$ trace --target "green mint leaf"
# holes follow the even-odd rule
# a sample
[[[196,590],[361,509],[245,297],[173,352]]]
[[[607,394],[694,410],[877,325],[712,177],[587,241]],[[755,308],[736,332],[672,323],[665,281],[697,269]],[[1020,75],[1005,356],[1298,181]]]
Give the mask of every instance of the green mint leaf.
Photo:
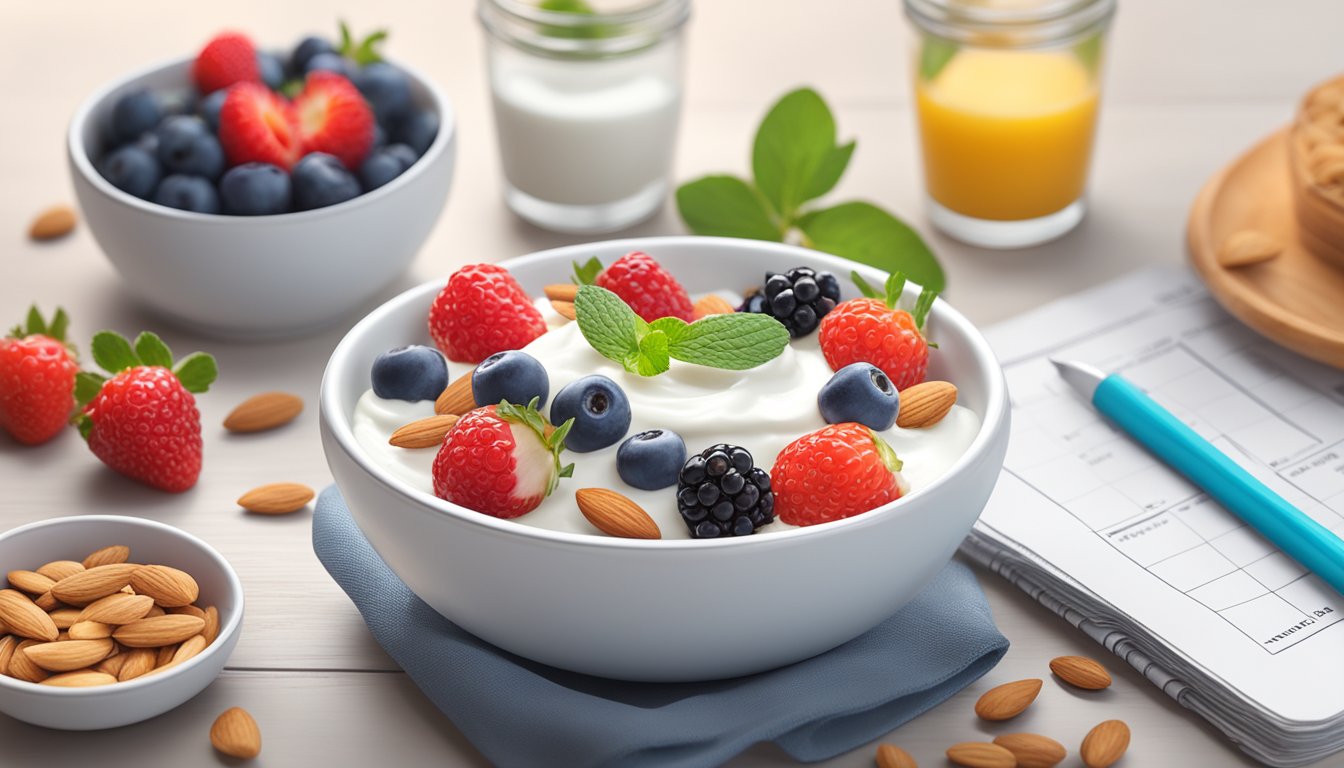
[[[580,331],[591,346],[603,356],[620,363],[633,373],[636,369],[639,346],[637,330],[643,321],[617,295],[606,289],[590,285],[583,285],[579,290],[574,301],[576,318]]]
[[[199,352],[194,352],[181,360],[173,370],[174,373],[187,391],[198,394],[206,392],[217,377],[218,371],[216,362],[212,356]]]
[[[783,233],[773,219],[767,201],[744,180],[728,175],[710,175],[682,185],[675,191],[678,210],[686,226],[696,235],[737,237],[771,241],[783,240]]]
[[[110,373],[114,374],[126,369],[138,366],[141,362],[133,350],[129,341],[121,335],[111,331],[100,331],[94,335],[91,345],[91,353],[96,364]]]
[[[636,373],[642,376],[652,376],[660,374],[668,370],[670,366],[669,341],[668,337],[662,330],[652,330],[639,340],[639,352],[636,365]]]
[[[752,165],[757,187],[772,204],[776,213],[786,221],[791,220],[800,205],[808,199],[808,190],[813,187],[813,180],[835,146],[836,128],[831,112],[824,101],[814,90],[803,88],[787,94],[770,109],[759,127],[753,146]]]
[[[172,354],[168,346],[157,335],[150,332],[143,332],[135,339],[135,351],[144,365],[172,368],[173,364]]]
[[[681,337],[685,333],[685,329],[690,325],[687,322],[676,317],[662,317],[649,324],[649,329],[663,332],[671,343]]]
[[[603,266],[597,257],[592,257],[581,265],[579,262],[572,262],[574,273],[574,282],[579,285],[593,285],[597,277],[603,271]]]
[[[936,77],[955,55],[959,49],[958,44],[949,40],[931,35],[926,35],[923,39],[919,64],[919,73],[922,80],[930,80]]]
[[[907,279],[903,273],[898,271],[890,274],[887,279],[884,286],[885,292],[884,300],[887,306],[894,309],[899,307]]]
[[[669,348],[670,357],[686,362],[732,370],[742,370],[756,367],[778,356],[789,343],[789,334],[782,324],[768,315],[752,313],[709,315],[688,325],[682,334]]]
[[[74,394],[80,412],[97,396],[107,378],[95,373],[82,371],[76,374]]]
[[[835,147],[828,153],[812,178],[805,192],[805,198],[809,200],[818,198],[832,190],[838,182],[848,165],[857,144],[855,139],[846,144]]]
[[[878,291],[870,284],[856,271],[851,271],[851,279],[860,292],[862,296],[866,298],[885,299],[884,295]]]
[[[69,318],[67,314],[63,309],[58,307],[50,325],[47,331],[47,335],[56,340],[64,342],[69,324]]]
[[[945,275],[935,256],[921,237],[911,227],[884,210],[867,202],[849,202],[825,209],[811,212],[797,220],[811,247],[891,272],[900,271],[923,286],[941,292],[945,287]]]

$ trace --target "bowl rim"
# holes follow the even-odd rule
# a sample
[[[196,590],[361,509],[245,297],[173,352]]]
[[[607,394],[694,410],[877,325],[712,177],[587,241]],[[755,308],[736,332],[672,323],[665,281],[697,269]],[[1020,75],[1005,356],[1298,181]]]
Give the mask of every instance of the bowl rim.
[[[95,110],[110,98],[113,93],[152,75],[177,67],[189,65],[195,55],[183,55],[158,60],[99,87],[79,104],[67,130],[67,151],[72,165],[83,179],[102,195],[119,204],[145,213],[188,222],[213,223],[245,221],[265,225],[273,225],[321,220],[333,216],[341,216],[360,206],[373,204],[409,184],[445,153],[454,139],[456,128],[455,112],[451,103],[437,85],[414,68],[388,59],[425,89],[440,120],[439,129],[429,148],[405,172],[381,187],[338,204],[310,210],[258,216],[200,213],[172,208],[135,197],[111,184],[98,170],[83,144],[82,135]]]
[[[123,515],[80,515],[45,519],[19,526],[0,533],[0,542],[23,535],[37,529],[65,525],[77,525],[92,522],[106,522],[150,529],[162,535],[185,542],[201,551],[217,565],[225,575],[228,588],[236,602],[236,608],[228,618],[221,616],[221,624],[215,641],[211,643],[196,656],[163,673],[108,685],[77,688],[43,685],[0,675],[0,689],[9,689],[29,693],[35,692],[60,697],[88,697],[113,696],[136,691],[176,677],[197,666],[216,653],[223,647],[225,639],[237,633],[244,613],[245,595],[241,581],[233,567],[217,550],[200,538],[179,528],[150,519]]]
[[[801,538],[835,535],[854,527],[865,527],[909,505],[912,497],[918,499],[957,479],[965,469],[992,452],[997,430],[1003,429],[1008,407],[1007,385],[1000,365],[987,340],[969,320],[940,297],[932,310],[940,322],[955,325],[970,342],[972,355],[984,365],[989,386],[985,411],[974,440],[950,468],[932,483],[883,506],[849,518],[755,536],[708,539],[671,539],[643,540],[544,529],[486,515],[452,503],[410,486],[377,465],[358,445],[348,417],[337,404],[336,372],[354,364],[352,351],[360,337],[430,289],[431,285],[441,287],[446,280],[436,278],[412,287],[374,309],[351,328],[333,350],[323,376],[319,398],[320,421],[343,452],[375,482],[427,511],[446,515],[497,533],[534,541],[595,548],[671,552],[726,547],[750,547],[786,546]],[[822,261],[833,268],[855,269],[873,281],[881,278],[880,270],[796,245],[746,239],[682,235],[672,236],[624,238],[563,246],[503,260],[497,265],[508,268],[553,260],[560,261],[590,253],[593,249],[657,251],[661,247],[683,246],[738,250],[768,250],[780,255]]]

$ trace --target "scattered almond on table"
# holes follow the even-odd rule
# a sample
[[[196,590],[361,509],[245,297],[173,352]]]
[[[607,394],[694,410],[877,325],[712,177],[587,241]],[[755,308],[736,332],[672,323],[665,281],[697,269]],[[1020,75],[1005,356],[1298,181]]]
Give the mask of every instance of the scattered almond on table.
[[[234,408],[224,420],[223,425],[226,430],[237,433],[250,433],[271,430],[292,422],[302,412],[304,405],[302,398],[292,394],[278,391],[262,393],[249,398]]]
[[[50,207],[40,213],[32,222],[29,229],[29,237],[34,240],[43,241],[60,238],[72,232],[76,226],[78,218],[74,209],[67,205],[62,204]]]
[[[1080,754],[1087,768],[1107,768],[1119,760],[1127,750],[1131,734],[1127,724],[1119,720],[1107,720],[1092,728],[1084,739],[1080,748]]]
[[[1102,665],[1094,660],[1086,657],[1073,655],[1058,657],[1052,660],[1049,665],[1052,672],[1060,679],[1069,685],[1087,690],[1100,690],[1108,687],[1112,681],[1111,677]]]
[[[1063,760],[1067,755],[1067,749],[1059,742],[1042,735],[1031,733],[1011,733],[1000,735],[994,738],[993,743],[1006,749],[1014,755],[1017,768],[1052,768]]]
[[[308,486],[296,483],[272,483],[255,488],[242,495],[237,501],[238,505],[249,512],[266,515],[281,515],[296,512],[304,508],[315,497],[315,492]]]
[[[1240,230],[1228,236],[1217,250],[1217,261],[1222,266],[1232,268],[1244,267],[1270,260],[1280,255],[1284,250],[1283,245],[1264,233],[1256,230]]]
[[[241,759],[252,759],[259,755],[261,748],[261,734],[255,719],[245,710],[239,707],[233,707],[220,714],[211,727],[209,735],[212,746],[222,754]]]
[[[1043,680],[1033,678],[1006,683],[991,689],[982,695],[975,705],[975,712],[982,719],[992,721],[1008,720],[1020,714],[1029,707],[1041,690]]]
[[[877,768],[918,768],[917,763],[909,753],[899,747],[889,744],[880,744],[877,750],[875,758]]]
[[[938,423],[949,413],[957,398],[957,387],[949,382],[941,381],[926,381],[907,388],[899,392],[899,409],[896,424],[903,428],[928,428]]]
[[[1001,746],[986,742],[964,742],[949,747],[946,751],[947,759],[953,763],[970,768],[1015,768],[1016,760],[1013,753]]]

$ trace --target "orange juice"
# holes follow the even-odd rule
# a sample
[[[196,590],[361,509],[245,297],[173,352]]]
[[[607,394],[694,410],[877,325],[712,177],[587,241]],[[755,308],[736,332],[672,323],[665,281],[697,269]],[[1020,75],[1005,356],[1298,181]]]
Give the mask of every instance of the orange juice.
[[[931,79],[916,81],[916,94],[927,188],[934,201],[953,212],[979,219],[1014,222],[1057,213],[1081,197],[1085,185],[1098,105],[1097,85],[1089,69],[1071,50],[998,50],[969,48],[958,51]]]

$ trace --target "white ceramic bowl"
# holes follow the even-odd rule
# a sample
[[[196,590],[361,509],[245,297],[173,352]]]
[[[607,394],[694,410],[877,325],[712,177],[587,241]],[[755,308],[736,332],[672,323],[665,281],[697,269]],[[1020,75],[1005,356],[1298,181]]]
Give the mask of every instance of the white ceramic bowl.
[[[93,730],[119,727],[149,719],[179,706],[206,688],[223,669],[240,636],[244,604],[242,586],[234,570],[219,553],[203,541],[179,529],[155,521],[125,516],[72,516],[33,523],[0,534],[0,573],[18,569],[32,569],[52,560],[78,560],[97,549],[114,544],[130,546],[133,562],[168,565],[189,572],[200,586],[200,605],[216,605],[221,616],[218,638],[195,657],[161,674],[111,685],[83,688],[64,688],[40,685],[0,675],[0,712],[34,725],[65,730]]]
[[[941,300],[934,305],[928,328],[941,347],[931,356],[930,377],[955,382],[961,403],[980,415],[982,426],[969,449],[941,479],[885,507],[849,519],[795,530],[723,540],[634,540],[543,530],[473,512],[410,487],[376,465],[359,447],[350,427],[356,401],[369,385],[369,367],[376,354],[404,343],[427,343],[426,312],[444,281],[433,281],[394,297],[355,326],[336,348],[326,370],[321,393],[321,429],[328,463],[356,521],[384,560],[427,603],[466,630],[512,653],[560,668],[612,678],[651,681],[680,681],[725,678],[774,668],[824,652],[871,629],[910,600],[949,559],[987,501],[1002,466],[1008,438],[1009,411],[1003,374],[987,343],[969,321]],[[544,285],[564,280],[573,261],[596,255],[606,263],[632,250],[646,250],[677,276],[692,293],[759,284],[766,270],[782,270],[804,264],[848,276],[853,263],[792,246],[737,239],[671,237],[623,240],[561,248],[503,262],[530,293],[539,296]],[[861,266],[858,270],[876,284],[885,276]]]
[[[68,156],[77,198],[91,232],[132,293],[153,308],[188,327],[217,336],[245,338],[283,338],[315,331],[372,298],[406,269],[429,234],[446,201],[455,164],[456,129],[453,108],[433,84],[409,68],[414,100],[438,113],[441,127],[429,150],[410,169],[386,185],[347,202],[310,211],[254,217],[201,214],[157,205],[123,192],[104,179],[95,166],[113,105],[120,96],[136,88],[181,89],[189,83],[190,58],[181,58],[123,77],[90,96],[78,109],[69,127]]]

